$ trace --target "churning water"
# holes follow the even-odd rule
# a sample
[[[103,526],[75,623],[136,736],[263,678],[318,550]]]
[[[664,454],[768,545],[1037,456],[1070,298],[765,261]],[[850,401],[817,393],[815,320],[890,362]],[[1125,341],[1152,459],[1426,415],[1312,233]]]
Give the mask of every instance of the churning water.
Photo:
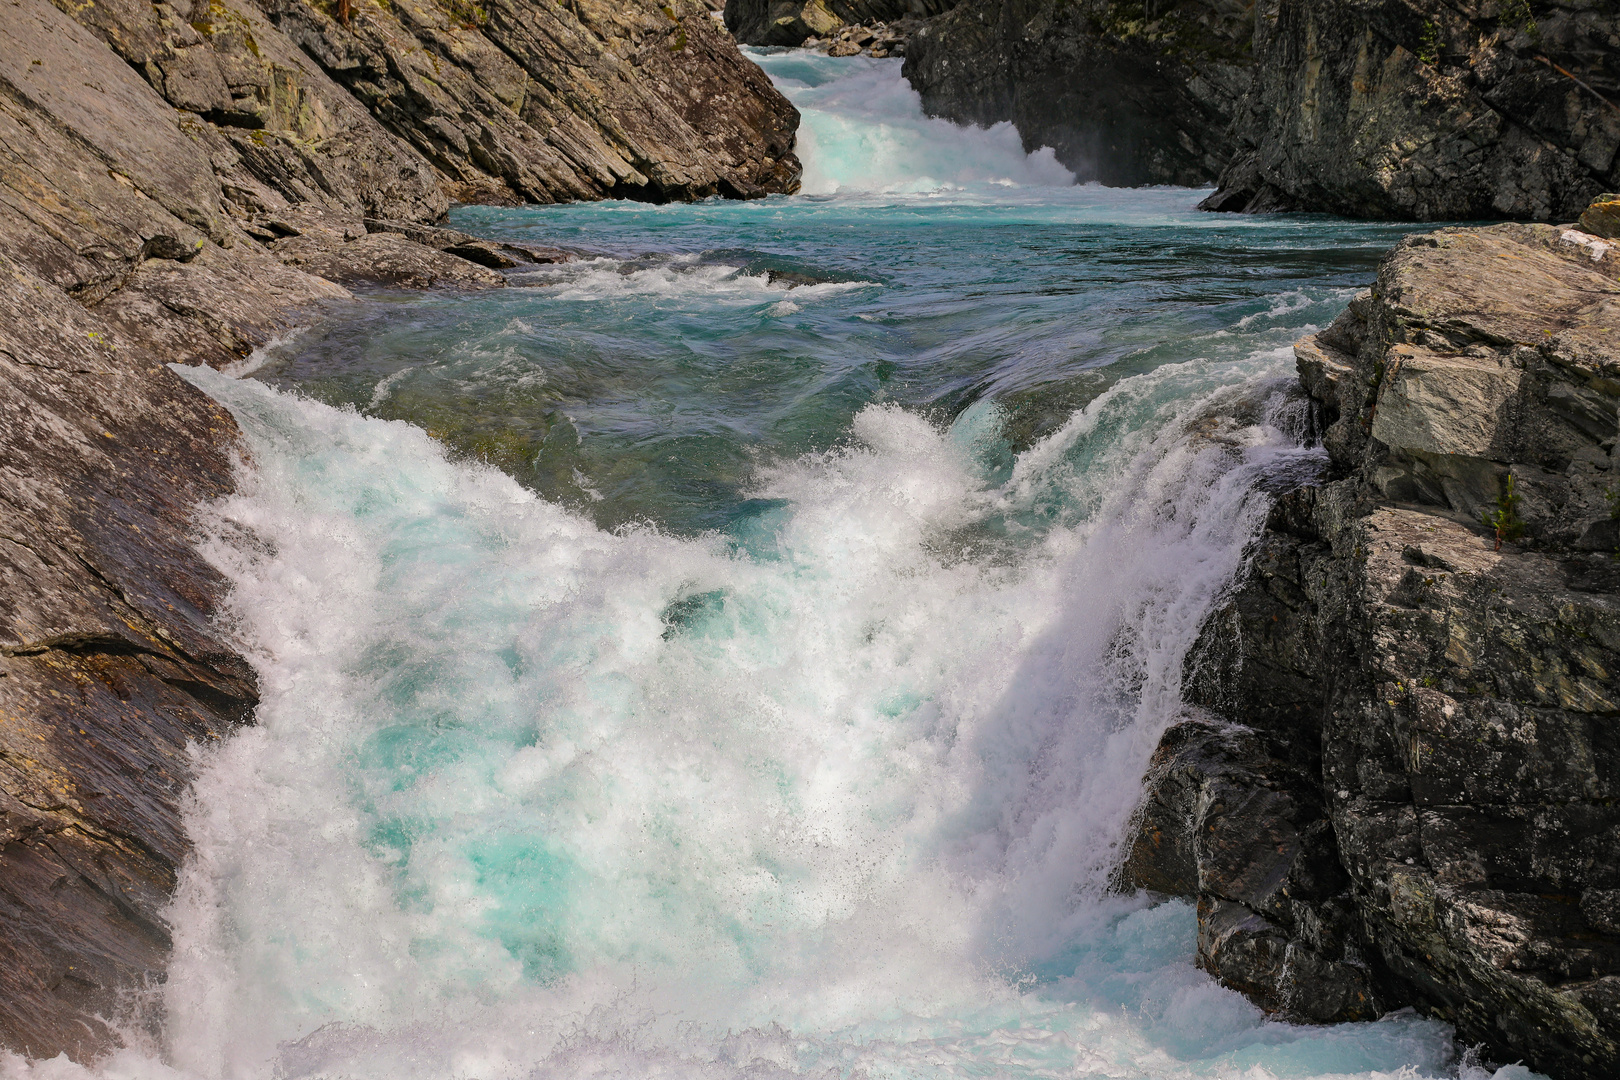
[[[1194,912],[1104,889],[1156,738],[1179,711],[1181,673],[1201,621],[1240,570],[1271,485],[1318,468],[1317,452],[1301,448],[1289,342],[1337,313],[1396,234],[1390,229],[1305,218],[1237,220],[1193,213],[1198,192],[1077,188],[1046,151],[1026,155],[1011,127],[969,131],[923,117],[895,62],[762,52],[760,59],[805,112],[806,195],[753,202],[458,211],[462,228],[593,252],[490,295],[375,296],[256,358],[247,377],[184,373],[237,414],[249,444],[238,493],[201,513],[205,552],[232,580],[235,628],[262,673],[258,724],[205,753],[188,825],[197,846],[173,906],[174,962],[130,1048],[92,1070],[102,1078],[463,1078],[1406,1077],[1491,1075],[1456,1059],[1447,1028],[1408,1014],[1337,1028],[1276,1024],[1193,968]],[[81,1075],[76,1065],[9,1059],[4,1072],[46,1078]]]

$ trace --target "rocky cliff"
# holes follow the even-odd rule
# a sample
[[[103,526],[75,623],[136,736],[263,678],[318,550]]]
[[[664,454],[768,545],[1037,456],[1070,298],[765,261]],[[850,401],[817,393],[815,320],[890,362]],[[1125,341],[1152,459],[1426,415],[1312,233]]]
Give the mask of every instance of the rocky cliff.
[[[1250,78],[1253,19],[1244,0],[1191,0],[1182,3],[1124,4],[1100,0],[970,0],[919,28],[908,41],[904,74],[921,94],[926,111],[958,122],[985,125],[1011,119],[1030,150],[1049,145],[1081,182],[1096,180],[1109,185],[1172,184],[1197,185],[1212,181],[1232,158],[1232,125]]]
[[[1285,0],[1256,24],[1254,77],[1233,127],[1233,157],[1210,209],[1308,209],[1366,217],[1412,220],[1524,219],[1572,221],[1598,192],[1620,187],[1620,10],[1612,4],[1581,0],[1546,3],[1506,0],[1445,3],[1438,0]]]
[[[160,1019],[157,1000],[170,942],[162,914],[187,851],[180,806],[194,767],[193,751],[252,718],[256,680],[218,619],[223,583],[191,547],[192,509],[230,490],[238,437],[231,417],[165,367],[170,362],[229,364],[297,323],[313,305],[354,302],[346,283],[493,289],[508,284],[500,269],[567,257],[566,253],[490,243],[435,225],[453,199],[686,198],[792,190],[799,166],[790,153],[797,115],[697,3],[496,0],[492,5],[211,0],[179,6],[142,0],[6,0],[0,14],[0,488],[0,1001],[0,1045],[36,1056],[89,1059]]]
[[[1079,177],[1114,184],[1162,183],[1221,184],[1205,207],[1220,210],[1316,210],[1360,217],[1417,220],[1509,218],[1571,221],[1597,193],[1620,186],[1620,11],[1596,0],[1532,3],[1521,0],[1219,0],[969,0],[912,35],[905,71],[931,113],[963,122],[1015,121],[1029,148],[1048,144]]]
[[[1244,584],[1209,626],[1189,671],[1190,696],[1204,708],[1167,733],[1154,760],[1137,834],[1120,883],[1198,899],[1200,965],[1270,1009],[1311,1020],[1366,1018],[1408,1003],[1455,1024],[1461,1039],[1562,1078],[1598,1079],[1620,1073],[1620,488],[1620,340],[1620,247],[1584,231],[1532,224],[1410,236],[1385,259],[1374,286],[1327,329],[1297,345],[1298,366],[1327,456],[1320,482],[1278,499]],[[1601,229],[1601,206],[1585,220]]]

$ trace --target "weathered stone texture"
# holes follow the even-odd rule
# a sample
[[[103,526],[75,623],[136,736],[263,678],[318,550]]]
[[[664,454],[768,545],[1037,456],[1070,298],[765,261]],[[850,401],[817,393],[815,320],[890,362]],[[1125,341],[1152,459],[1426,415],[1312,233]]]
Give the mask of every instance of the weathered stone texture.
[[[1113,184],[1206,183],[1219,178],[1220,190],[1203,205],[1214,210],[1306,210],[1394,220],[1530,219],[1572,221],[1597,193],[1620,186],[1620,15],[1612,4],[1581,0],[1528,4],[1512,0],[1259,0],[1165,0],[1155,3],[1108,0],[969,0],[915,32],[908,46],[906,72],[930,112],[961,122],[1015,121],[1029,149],[1048,144],[1079,177]]]
[[[799,114],[696,0],[665,4],[595,0],[559,5],[529,0],[494,0],[487,6],[423,0],[359,4],[348,27],[303,0],[262,0],[270,21],[447,178],[453,196],[464,201],[549,202],[613,196],[667,201],[719,195],[743,197],[796,190],[800,166],[791,153]]]
[[[1216,209],[1309,209],[1364,217],[1415,220],[1510,218],[1571,221],[1599,193],[1620,180],[1620,14],[1612,5],[1578,1],[1530,4],[1493,0],[1456,4],[1425,0],[1281,0],[1256,23],[1254,80],[1234,126],[1233,160],[1209,206]]]
[[[186,746],[216,738],[247,715],[256,701],[254,675],[211,624],[222,583],[193,553],[187,533],[192,505],[229,490],[232,422],[227,414],[57,289],[10,260],[0,263],[0,597],[0,998],[0,1042],[45,1057],[64,1050],[83,1059],[115,1040],[104,1019],[139,1019],[143,1002],[131,994],[164,965],[169,937],[161,916],[186,848],[179,804],[193,768]]]
[[[1245,758],[1250,790],[1284,790],[1294,806],[1322,806],[1343,877],[1336,895],[1294,891],[1290,921],[1254,899],[1207,888],[1171,888],[1139,873],[1124,881],[1199,897],[1204,940],[1244,933],[1256,943],[1212,971],[1270,1007],[1288,1008],[1292,973],[1274,962],[1289,951],[1322,960],[1314,927],[1329,927],[1362,982],[1328,973],[1331,986],[1365,985],[1381,1008],[1409,1003],[1455,1024],[1461,1039],[1562,1078],[1604,1078],[1620,1071],[1620,891],[1620,678],[1620,555],[1619,343],[1620,257],[1593,236],[1544,226],[1510,225],[1408,237],[1383,263],[1376,284],[1327,329],[1297,346],[1302,382],[1315,401],[1332,467],[1327,482],[1279,498],[1245,584],[1206,630],[1190,682],[1193,697],[1220,717],[1247,726],[1268,752]],[[1298,816],[1257,801],[1233,827],[1242,836],[1297,829]],[[1149,782],[1199,764],[1185,749],[1199,734],[1170,733]],[[1163,832],[1152,795],[1143,814],[1153,836]]]

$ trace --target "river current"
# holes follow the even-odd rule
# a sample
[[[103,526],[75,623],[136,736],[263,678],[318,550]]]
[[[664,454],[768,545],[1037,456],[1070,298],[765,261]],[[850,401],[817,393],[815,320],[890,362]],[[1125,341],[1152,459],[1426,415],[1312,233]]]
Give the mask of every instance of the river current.
[[[803,111],[804,194],[755,202],[456,210],[452,223],[480,234],[587,251],[489,294],[370,295],[227,374],[182,370],[237,415],[249,446],[237,493],[199,515],[203,551],[232,581],[231,622],[262,675],[257,725],[205,751],[187,823],[196,845],[171,912],[175,959],[124,1050],[89,1072],[103,1078],[934,1078],[938,1077],[1487,1078],[1440,1024],[1403,1012],[1373,1023],[1307,1028],[1273,1021],[1193,967],[1194,910],[1107,890],[1156,739],[1181,711],[1180,681],[1200,624],[1233,584],[1274,489],[1320,469],[1292,377],[1291,341],[1339,312],[1401,230],[1322,218],[1199,215],[1196,190],[1078,187],[1047,150],[1027,155],[1011,126],[968,130],[924,117],[896,62],[775,51],[754,54]],[[5,1076],[79,1077],[77,1065],[7,1058]]]

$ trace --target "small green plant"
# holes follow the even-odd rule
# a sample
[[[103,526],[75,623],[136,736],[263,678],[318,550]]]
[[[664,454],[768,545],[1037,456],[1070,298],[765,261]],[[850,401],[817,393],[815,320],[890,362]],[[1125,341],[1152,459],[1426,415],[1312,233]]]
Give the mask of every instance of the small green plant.
[[[1440,29],[1437,23],[1431,20],[1426,22],[1422,32],[1420,46],[1417,56],[1421,62],[1432,67],[1437,65],[1440,57],[1441,42],[1440,37]]]
[[[1539,39],[1540,34],[1528,0],[1503,0],[1501,11],[1501,20],[1503,24],[1524,29],[1532,38]]]
[[[441,5],[451,17],[465,29],[475,29],[485,26],[489,20],[489,14],[486,8],[473,0],[441,0]]]
[[[1609,506],[1609,516],[1611,520],[1620,520],[1620,486],[1610,485],[1604,489],[1604,496]]]
[[[1493,530],[1495,535],[1495,550],[1500,552],[1503,542],[1519,539],[1524,534],[1525,524],[1519,514],[1518,508],[1521,500],[1516,490],[1513,476],[1510,472],[1506,477],[1501,494],[1496,501],[1495,509],[1487,509],[1482,516],[1486,527]]]

